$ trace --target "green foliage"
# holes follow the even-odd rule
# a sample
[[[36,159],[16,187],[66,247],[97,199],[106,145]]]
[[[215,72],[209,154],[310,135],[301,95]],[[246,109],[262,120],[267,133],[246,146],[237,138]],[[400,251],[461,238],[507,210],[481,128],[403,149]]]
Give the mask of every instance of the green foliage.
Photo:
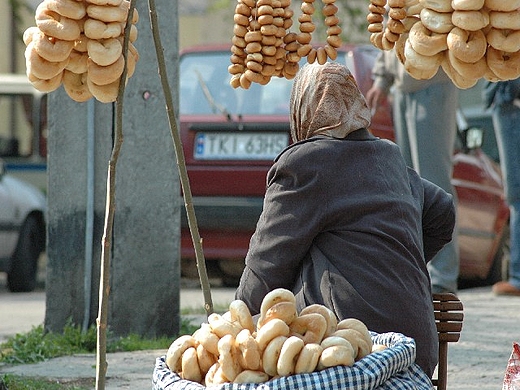
[[[79,326],[68,323],[60,334],[45,331],[42,325],[33,328],[28,333],[15,335],[6,342],[0,345],[0,362],[11,364],[24,364],[40,362],[50,358],[81,353],[95,353],[97,346],[97,331],[94,325],[84,333]],[[135,334],[131,334],[125,337],[111,337],[109,331],[108,335],[107,352],[117,352],[142,350],[167,349],[174,338],[168,337],[161,337],[149,339]],[[181,318],[181,324],[179,335],[192,334],[199,326],[193,325],[190,320]]]
[[[57,389],[66,390],[87,390],[92,388],[93,384],[91,383],[78,383],[77,381],[73,383],[61,383],[56,381],[40,379],[34,379],[10,375],[2,375],[0,378],[0,389],[19,390],[59,390]]]

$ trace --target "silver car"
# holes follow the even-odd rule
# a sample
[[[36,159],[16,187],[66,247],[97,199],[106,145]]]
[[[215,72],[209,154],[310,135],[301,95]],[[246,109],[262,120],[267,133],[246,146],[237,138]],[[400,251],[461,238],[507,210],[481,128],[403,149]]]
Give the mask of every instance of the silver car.
[[[26,292],[34,290],[36,283],[38,260],[45,248],[45,215],[46,199],[42,191],[32,185],[10,175],[5,171],[4,162],[0,160],[0,272],[7,272],[7,282],[9,290],[13,292]]]

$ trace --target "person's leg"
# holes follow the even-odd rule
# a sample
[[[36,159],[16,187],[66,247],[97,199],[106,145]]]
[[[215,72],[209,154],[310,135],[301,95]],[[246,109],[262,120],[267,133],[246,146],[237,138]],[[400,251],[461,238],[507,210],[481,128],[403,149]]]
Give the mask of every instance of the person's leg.
[[[455,204],[457,204],[457,195],[451,183],[453,168],[452,158],[454,150],[454,144],[457,130],[456,123],[456,110],[458,106],[458,90],[452,83],[443,83],[431,86],[426,89],[409,94],[409,103],[407,112],[408,122],[408,135],[413,166],[422,177],[438,185],[453,196]],[[433,292],[456,292],[459,273],[459,258],[457,229],[455,229],[452,241],[448,244],[429,262],[428,267],[431,279]]]
[[[510,250],[509,285],[505,283],[499,283],[493,287],[496,293],[518,293],[520,296],[520,161],[519,157],[520,143],[520,108],[512,104],[504,104],[495,108],[493,112],[493,120],[499,153],[502,173],[504,184],[506,197],[510,207]]]

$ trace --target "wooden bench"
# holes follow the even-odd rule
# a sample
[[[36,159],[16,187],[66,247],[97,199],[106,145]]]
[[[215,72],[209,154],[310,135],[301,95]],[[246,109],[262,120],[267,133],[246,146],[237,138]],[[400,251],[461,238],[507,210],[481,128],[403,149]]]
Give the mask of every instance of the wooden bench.
[[[438,333],[439,343],[439,360],[437,370],[437,376],[432,379],[433,385],[439,390],[446,390],[447,386],[448,350],[448,342],[456,342],[459,340],[463,322],[463,305],[456,295],[451,293],[442,293],[440,294],[433,294],[433,300],[435,319]]]

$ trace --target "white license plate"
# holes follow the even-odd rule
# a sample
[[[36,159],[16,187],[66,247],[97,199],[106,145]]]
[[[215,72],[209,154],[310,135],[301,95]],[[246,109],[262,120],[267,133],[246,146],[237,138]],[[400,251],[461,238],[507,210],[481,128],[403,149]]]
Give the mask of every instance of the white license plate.
[[[288,144],[289,136],[286,132],[274,133],[258,133],[252,132],[248,133],[238,132],[200,132],[196,134],[194,149],[194,158],[199,159],[217,159],[221,160],[225,159],[234,160],[273,160]]]

